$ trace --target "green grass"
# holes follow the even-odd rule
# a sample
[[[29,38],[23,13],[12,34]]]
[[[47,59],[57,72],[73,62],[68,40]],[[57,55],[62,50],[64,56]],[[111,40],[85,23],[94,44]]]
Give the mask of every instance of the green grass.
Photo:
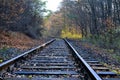
[[[3,52],[7,50],[9,48],[5,46],[4,47],[0,49],[0,52]]]

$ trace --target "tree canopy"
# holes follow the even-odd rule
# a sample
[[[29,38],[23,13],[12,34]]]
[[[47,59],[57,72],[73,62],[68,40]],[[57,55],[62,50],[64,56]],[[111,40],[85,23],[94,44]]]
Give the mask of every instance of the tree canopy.
[[[41,24],[42,26],[43,20],[43,13],[46,12],[45,6],[46,2],[44,2],[41,0],[0,0],[0,28],[1,28],[14,31],[19,31],[24,33],[34,38],[36,38],[42,35],[41,34],[40,32],[42,29]]]
[[[120,0],[63,0],[61,7],[61,11],[62,10],[64,14],[63,16],[65,19],[65,25],[72,25],[72,24],[76,25],[81,32],[83,38],[88,38],[93,39],[99,43],[103,47],[112,48],[116,49],[120,48],[120,16]]]

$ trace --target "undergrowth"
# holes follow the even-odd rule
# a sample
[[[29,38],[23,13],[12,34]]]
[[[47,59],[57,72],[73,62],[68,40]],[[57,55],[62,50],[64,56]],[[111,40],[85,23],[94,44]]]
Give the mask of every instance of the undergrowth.
[[[82,38],[82,34],[78,33],[77,32],[77,31],[73,29],[71,30],[70,31],[67,27],[66,29],[62,30],[61,35],[62,38],[66,38],[75,39],[81,39]]]
[[[82,38],[83,41],[87,41],[96,45],[102,48],[107,49],[110,53],[113,52],[120,52],[120,35],[119,34],[120,32],[115,30],[108,30],[110,31],[103,33],[105,34],[96,35],[92,35],[88,37]]]

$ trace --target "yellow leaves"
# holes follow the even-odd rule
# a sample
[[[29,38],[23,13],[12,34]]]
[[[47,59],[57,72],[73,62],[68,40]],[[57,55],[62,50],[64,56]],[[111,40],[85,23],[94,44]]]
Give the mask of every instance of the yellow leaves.
[[[114,23],[113,23],[111,18],[109,17],[108,17],[105,22],[107,26],[107,30],[112,29],[115,27]]]
[[[21,13],[25,12],[24,11],[24,9],[22,8],[18,11]]]
[[[62,30],[61,35],[62,38],[67,38],[78,39],[82,38],[82,34],[80,34],[76,33],[76,30],[73,34],[71,31],[64,29],[66,30]]]
[[[108,52],[113,53],[114,51],[114,49],[108,49]]]
[[[32,77],[32,75],[30,75],[27,77],[31,79]]]
[[[2,61],[4,60],[0,59],[0,63],[4,62]]]

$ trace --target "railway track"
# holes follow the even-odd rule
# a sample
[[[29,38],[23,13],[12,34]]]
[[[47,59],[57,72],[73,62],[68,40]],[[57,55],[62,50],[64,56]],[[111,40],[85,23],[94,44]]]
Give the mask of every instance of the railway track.
[[[87,65],[89,69],[91,67],[93,72],[94,72],[101,78],[97,79],[97,76],[96,79],[98,80],[120,80],[120,76],[115,73],[116,72],[111,72],[109,68],[108,68],[102,64],[100,63],[102,62],[100,62],[92,56],[93,55],[88,52],[87,53],[85,49],[85,51],[81,49],[77,51],[76,51],[74,47],[76,46],[73,47],[68,41],[67,41],[70,46],[72,49],[80,58],[79,57],[78,59],[82,58],[81,59],[83,60],[82,63],[84,62],[86,65],[86,67]],[[81,61],[81,60],[77,60],[80,61]],[[90,69],[89,71],[91,71]]]
[[[0,65],[0,71],[1,79],[6,80],[120,80],[120,79],[117,78],[117,74],[114,73],[109,71],[110,70],[104,67],[97,61],[84,56],[81,57],[78,53],[68,41],[66,39],[65,41],[61,39],[55,39],[57,40],[53,40],[49,41],[46,43],[31,50],[26,52],[21,55],[14,58],[8,61],[1,64]],[[49,44],[51,45],[48,45]]]

